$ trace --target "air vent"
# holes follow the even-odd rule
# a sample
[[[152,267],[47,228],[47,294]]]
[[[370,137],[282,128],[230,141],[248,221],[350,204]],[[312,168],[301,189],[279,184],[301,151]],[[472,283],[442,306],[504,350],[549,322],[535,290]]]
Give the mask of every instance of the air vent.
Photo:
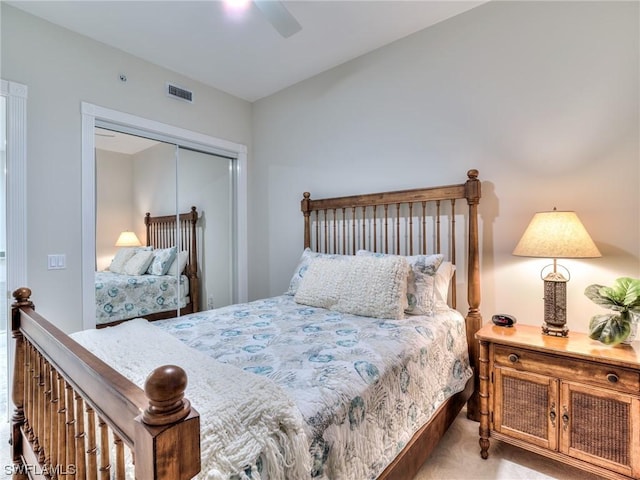
[[[190,103],[193,103],[193,92],[192,92],[174,84],[167,82],[166,87],[167,96],[183,101]]]

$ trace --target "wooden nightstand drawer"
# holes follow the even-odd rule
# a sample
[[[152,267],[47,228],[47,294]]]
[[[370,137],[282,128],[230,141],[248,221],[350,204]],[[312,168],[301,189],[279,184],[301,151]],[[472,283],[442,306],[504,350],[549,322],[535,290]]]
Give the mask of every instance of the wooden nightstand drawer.
[[[501,366],[507,366],[519,370],[553,376],[568,380],[577,381],[592,385],[627,393],[638,394],[640,390],[640,372],[628,370],[620,367],[598,363],[590,361],[559,357],[510,346],[494,345],[494,364]]]

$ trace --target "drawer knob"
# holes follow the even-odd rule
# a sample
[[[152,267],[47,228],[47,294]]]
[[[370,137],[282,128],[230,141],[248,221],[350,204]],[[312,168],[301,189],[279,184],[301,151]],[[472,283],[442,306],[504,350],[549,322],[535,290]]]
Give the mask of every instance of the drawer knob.
[[[619,380],[619,378],[617,374],[613,373],[608,373],[607,376],[607,380],[611,383],[617,383]]]
[[[519,361],[519,357],[517,354],[511,353],[510,355],[509,353],[508,360],[512,363],[516,363]]]

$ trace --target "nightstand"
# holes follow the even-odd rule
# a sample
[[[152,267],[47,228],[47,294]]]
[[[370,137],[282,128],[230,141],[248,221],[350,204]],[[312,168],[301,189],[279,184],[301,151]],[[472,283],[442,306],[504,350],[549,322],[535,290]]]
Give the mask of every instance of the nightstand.
[[[640,478],[640,342],[635,342],[630,346],[609,347],[591,339],[586,334],[571,332],[567,338],[543,335],[539,326],[516,325],[510,328],[487,324],[475,334],[480,343],[479,362],[480,388],[480,442],[482,458],[489,458],[489,436],[610,479]]]

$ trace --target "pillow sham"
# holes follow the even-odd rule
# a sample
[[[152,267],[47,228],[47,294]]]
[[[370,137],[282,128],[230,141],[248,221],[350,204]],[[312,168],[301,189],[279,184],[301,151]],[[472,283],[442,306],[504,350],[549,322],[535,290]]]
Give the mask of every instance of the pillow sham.
[[[456,267],[450,261],[443,261],[439,268],[437,270],[435,276],[435,309],[450,308],[447,301],[448,297],[450,284]]]
[[[314,259],[321,258],[326,258],[338,260],[343,260],[346,258],[350,258],[353,256],[349,255],[330,254],[315,252],[308,248],[306,248],[303,252],[289,284],[288,290],[284,293],[287,295],[295,295],[301,280],[305,274],[310,264]]]
[[[407,288],[405,309],[405,313],[412,315],[432,315],[435,307],[435,274],[444,259],[442,254],[427,255],[399,256],[406,259],[410,267],[409,274],[407,278]],[[398,257],[398,255],[371,252],[366,250],[359,250],[356,254],[357,256]]]
[[[128,275],[142,275],[146,273],[150,263],[153,259],[153,251],[149,250],[139,250],[128,260],[124,266],[124,273]]]
[[[183,250],[177,253],[173,261],[169,267],[166,273],[168,275],[176,276],[183,273],[187,263],[188,259],[188,251]]]
[[[124,274],[124,267],[127,262],[133,257],[137,250],[135,247],[126,247],[118,250],[113,258],[109,267],[109,271],[115,273]]]
[[[147,274],[160,275],[165,275],[169,269],[173,261],[176,259],[177,249],[174,245],[173,247],[162,249],[157,249],[153,250],[153,255],[152,260],[147,270]]]
[[[330,258],[316,258],[309,265],[299,284],[294,299],[298,303],[366,317],[393,319],[400,319],[404,317],[404,307],[403,300],[406,296],[407,276],[409,272],[409,265],[404,257],[394,256],[382,257],[360,256],[348,256],[349,261],[336,261]]]

